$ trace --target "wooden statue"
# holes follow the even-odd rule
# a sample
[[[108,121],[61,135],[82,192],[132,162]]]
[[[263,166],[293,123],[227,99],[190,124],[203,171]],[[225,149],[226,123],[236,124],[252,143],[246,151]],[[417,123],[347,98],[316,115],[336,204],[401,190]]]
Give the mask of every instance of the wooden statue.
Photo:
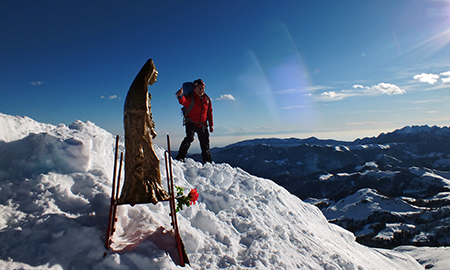
[[[156,138],[155,125],[152,117],[150,100],[151,96],[148,92],[148,84],[152,85],[156,82],[158,73],[151,58],[145,64],[137,75],[129,89],[125,102],[124,108],[125,150],[125,177],[121,195],[117,203],[120,204],[128,204],[151,203],[155,204],[159,201],[167,200],[170,197],[161,184],[161,177],[159,165],[159,160],[154,151],[152,144],[152,139]]]

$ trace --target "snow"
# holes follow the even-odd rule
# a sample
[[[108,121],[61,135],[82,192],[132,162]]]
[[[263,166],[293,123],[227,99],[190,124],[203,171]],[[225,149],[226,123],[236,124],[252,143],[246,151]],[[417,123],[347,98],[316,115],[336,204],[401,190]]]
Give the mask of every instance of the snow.
[[[382,150],[386,150],[392,147],[388,144],[357,144],[350,147],[348,148],[352,150],[355,149],[376,149],[378,148]]]
[[[428,172],[427,172],[423,174],[424,180],[426,181],[430,179],[436,179],[440,180],[444,183],[447,188],[450,188],[450,180],[447,179],[441,176],[434,173]]]
[[[375,161],[369,161],[371,162],[367,162],[363,165],[362,165],[355,167],[356,172],[357,171],[360,171],[364,169],[378,169],[378,166]]]
[[[447,172],[436,171],[424,168],[411,167],[409,170],[412,173],[416,175],[421,176],[420,180],[425,182],[430,183],[436,182],[436,185],[442,185],[442,183],[444,187],[450,188],[450,180],[447,179],[450,178],[450,174]]]
[[[109,209],[113,160],[114,136],[90,122],[77,121],[68,126],[61,124],[57,126],[39,123],[29,118],[0,114],[0,235],[0,269],[7,269],[230,269],[424,269],[421,265],[404,253],[388,250],[368,248],[355,242],[353,234],[327,221],[318,208],[303,202],[272,181],[253,176],[238,168],[234,168],[227,164],[201,164],[189,159],[184,163],[173,161],[174,184],[188,190],[195,187],[200,195],[198,203],[178,213],[181,236],[191,263],[184,268],[175,265],[170,255],[173,251],[174,244],[170,232],[169,207],[167,203],[147,204],[131,206],[123,205],[118,207],[116,232],[113,237],[112,250],[106,252],[104,245]],[[162,179],[166,180],[163,148],[155,145],[155,150],[160,159]],[[434,253],[419,250],[410,253],[431,258]],[[439,249],[439,254],[449,254],[446,249]],[[119,150],[124,151],[122,142]],[[440,263],[433,261],[436,266]]]
[[[320,181],[324,181],[329,180],[332,176],[333,178],[333,174],[327,173],[329,174],[324,175],[320,175],[319,178]]]
[[[355,220],[363,220],[368,218],[373,212],[378,211],[382,212],[386,211],[399,214],[406,213],[419,212],[423,210],[423,209],[409,204],[400,199],[396,198],[390,199],[380,194],[374,189],[365,188],[360,190],[353,194],[341,200],[324,210],[325,216],[329,219],[351,218]]]
[[[443,201],[446,200],[450,201],[450,192],[441,192],[432,197],[432,199],[426,200],[423,201],[427,202],[433,201],[435,200],[439,200]]]
[[[424,247],[404,246],[395,248],[395,250],[406,254],[409,254],[415,258],[427,269],[449,269],[450,261],[450,247],[442,247],[438,248],[434,247]]]
[[[394,234],[397,233],[401,233],[402,231],[406,231],[415,229],[415,226],[411,224],[391,223],[386,223],[386,228],[379,232],[375,237],[375,238],[379,238],[387,240],[388,239],[394,239]]]
[[[347,152],[351,150],[346,146],[336,146],[334,147],[335,151],[340,152]]]
[[[47,132],[55,128],[52,125],[39,123],[28,117],[12,116],[0,113],[0,141],[10,142],[16,140],[21,139],[31,133]]]

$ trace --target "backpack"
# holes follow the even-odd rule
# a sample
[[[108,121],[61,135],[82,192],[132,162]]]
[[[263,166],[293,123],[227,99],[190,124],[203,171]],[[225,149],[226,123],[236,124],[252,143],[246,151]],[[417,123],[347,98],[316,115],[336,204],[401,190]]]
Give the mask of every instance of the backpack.
[[[183,95],[186,96],[187,96],[193,93],[194,87],[194,86],[193,82],[186,82],[182,84],[183,91]]]
[[[186,82],[182,84],[183,90],[183,95],[186,96],[192,96],[192,99],[190,104],[189,107],[184,107],[184,105],[181,109],[183,117],[183,125],[185,125],[186,121],[191,122],[193,122],[187,116],[187,115],[192,109],[194,105],[194,100],[195,100],[193,96],[194,94],[194,86],[193,82]],[[208,103],[212,102],[211,101],[209,97],[205,93],[206,98],[208,99]]]
[[[186,96],[192,96],[194,92],[193,93],[194,87],[193,82],[186,82],[182,84],[183,91],[183,95]],[[194,100],[192,97],[192,102],[191,102],[189,107],[187,108],[183,106],[181,109],[183,117],[186,118],[187,114],[192,110],[194,104]]]

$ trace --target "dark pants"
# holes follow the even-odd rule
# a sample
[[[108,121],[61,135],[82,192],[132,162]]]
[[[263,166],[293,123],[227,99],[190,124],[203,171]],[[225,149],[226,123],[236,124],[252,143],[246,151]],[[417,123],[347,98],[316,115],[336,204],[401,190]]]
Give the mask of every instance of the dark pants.
[[[190,149],[191,144],[194,140],[195,133],[197,133],[200,144],[202,155],[203,163],[212,162],[211,154],[209,149],[210,147],[209,132],[207,127],[199,127],[193,123],[188,123],[185,124],[186,130],[186,136],[181,143],[178,154],[176,159],[182,160],[186,157],[189,147]]]

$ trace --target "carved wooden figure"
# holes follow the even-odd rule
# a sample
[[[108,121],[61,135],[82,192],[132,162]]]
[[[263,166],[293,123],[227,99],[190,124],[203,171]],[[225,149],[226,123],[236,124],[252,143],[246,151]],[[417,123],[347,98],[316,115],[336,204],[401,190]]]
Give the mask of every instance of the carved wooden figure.
[[[122,204],[156,203],[169,198],[168,194],[164,189],[161,183],[161,176],[159,164],[159,160],[154,151],[152,144],[152,139],[156,138],[155,125],[152,117],[150,100],[151,96],[148,92],[148,84],[152,85],[156,82],[158,73],[151,58],[145,64],[137,75],[129,89],[125,102],[124,108],[125,150],[125,177],[121,195],[117,203]]]

